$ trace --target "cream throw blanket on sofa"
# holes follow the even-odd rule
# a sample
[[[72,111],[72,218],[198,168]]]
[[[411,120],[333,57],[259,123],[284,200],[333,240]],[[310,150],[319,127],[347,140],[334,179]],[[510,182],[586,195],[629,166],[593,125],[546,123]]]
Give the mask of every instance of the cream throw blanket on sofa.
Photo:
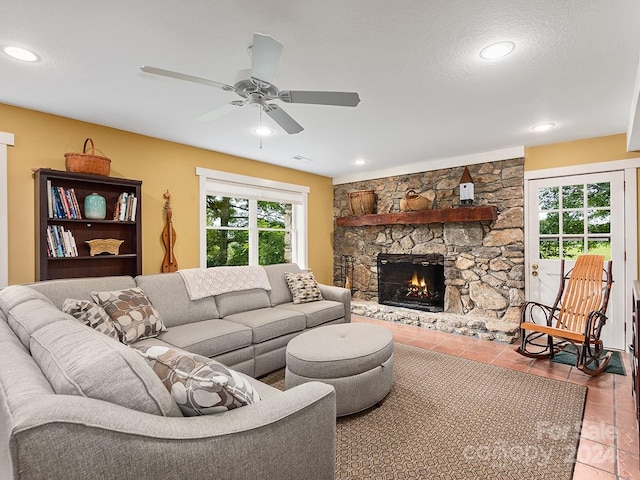
[[[190,299],[195,300],[224,293],[258,288],[270,291],[271,287],[264,268],[260,266],[223,266],[219,267],[184,269],[178,271],[185,283]]]

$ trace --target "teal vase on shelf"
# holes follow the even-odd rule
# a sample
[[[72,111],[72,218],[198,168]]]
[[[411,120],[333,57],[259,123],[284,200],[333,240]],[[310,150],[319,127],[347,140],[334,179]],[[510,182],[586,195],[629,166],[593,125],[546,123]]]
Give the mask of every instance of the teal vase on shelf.
[[[90,219],[106,219],[106,199],[102,196],[97,193],[93,193],[86,196],[84,200],[84,208],[85,218]]]

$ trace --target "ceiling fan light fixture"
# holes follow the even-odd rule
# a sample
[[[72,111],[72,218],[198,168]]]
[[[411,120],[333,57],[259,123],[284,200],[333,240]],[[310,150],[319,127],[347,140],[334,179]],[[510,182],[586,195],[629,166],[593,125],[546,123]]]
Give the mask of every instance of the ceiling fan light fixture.
[[[481,58],[487,60],[491,60],[501,58],[506,56],[513,52],[515,48],[515,43],[508,41],[502,41],[487,46],[482,49],[479,54]]]
[[[4,53],[10,57],[21,61],[30,62],[36,62],[40,60],[40,57],[35,53],[27,49],[20,47],[9,45],[3,45],[1,48]]]
[[[272,134],[273,132],[274,131],[265,126],[259,126],[261,127],[257,127],[254,131],[257,135],[263,136],[267,136]]]
[[[550,122],[545,122],[547,123],[541,123],[533,126],[531,129],[536,132],[542,132],[547,131],[555,127],[555,124]]]

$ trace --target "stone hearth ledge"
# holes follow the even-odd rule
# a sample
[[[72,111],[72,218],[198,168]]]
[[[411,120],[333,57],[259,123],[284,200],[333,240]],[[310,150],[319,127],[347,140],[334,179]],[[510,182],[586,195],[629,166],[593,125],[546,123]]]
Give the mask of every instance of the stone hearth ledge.
[[[515,343],[518,338],[518,324],[495,319],[478,317],[473,315],[460,315],[443,312],[425,312],[412,309],[378,304],[377,302],[352,299],[351,306],[352,314],[391,322],[399,323],[468,336],[474,336],[484,340],[493,340],[510,344]]]

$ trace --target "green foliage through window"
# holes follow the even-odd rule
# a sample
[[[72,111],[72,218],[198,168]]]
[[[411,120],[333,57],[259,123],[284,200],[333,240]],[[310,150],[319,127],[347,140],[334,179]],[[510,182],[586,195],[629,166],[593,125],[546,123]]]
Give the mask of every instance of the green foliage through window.
[[[208,195],[206,216],[207,222],[207,266],[248,265],[251,245],[250,236],[252,231],[257,232],[258,257],[259,264],[264,265],[291,261],[292,215],[292,204],[269,201],[254,201],[247,199]],[[251,212],[254,203],[255,215]]]
[[[595,253],[604,255],[608,260],[611,255],[611,211],[611,186],[609,182],[569,185],[558,187],[547,187],[539,189],[538,193],[539,223],[539,254],[541,259],[557,259],[561,258],[574,259],[579,255],[585,253]]]

